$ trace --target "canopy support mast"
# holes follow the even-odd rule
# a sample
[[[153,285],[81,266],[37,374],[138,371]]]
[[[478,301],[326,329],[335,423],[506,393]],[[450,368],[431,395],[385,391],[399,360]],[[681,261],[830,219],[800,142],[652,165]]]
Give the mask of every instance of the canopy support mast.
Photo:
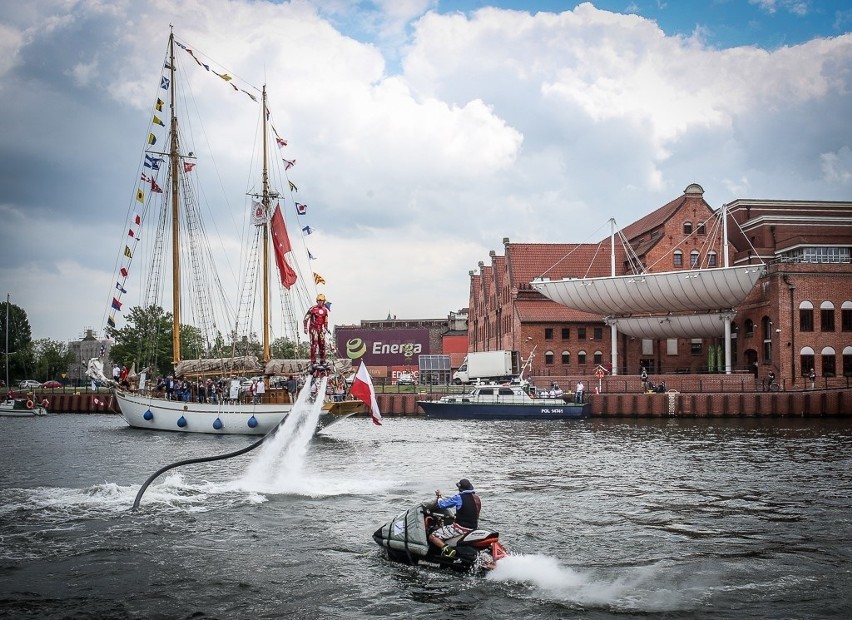
[[[611,337],[611,357],[612,375],[618,375],[618,355],[617,350],[618,346],[618,331],[616,323],[614,321],[610,323]],[[610,241],[611,249],[611,255],[610,259],[611,267],[611,276],[616,277],[615,246],[615,219],[610,217],[611,231]]]

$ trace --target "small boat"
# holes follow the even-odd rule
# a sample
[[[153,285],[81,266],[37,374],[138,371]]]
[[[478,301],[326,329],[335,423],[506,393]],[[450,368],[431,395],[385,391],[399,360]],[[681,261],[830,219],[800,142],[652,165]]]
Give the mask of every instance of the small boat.
[[[507,556],[507,551],[499,541],[499,533],[493,530],[475,529],[445,541],[448,546],[456,551],[451,555],[443,555],[440,550],[430,543],[428,537],[433,531],[450,523],[455,519],[451,511],[439,509],[434,502],[416,505],[401,513],[375,531],[373,535],[374,541],[385,550],[388,558],[392,561],[410,565],[424,565],[436,568],[445,568],[456,572],[485,571],[493,569],[500,560]]]
[[[41,404],[29,398],[5,398],[0,404],[0,416],[11,417],[20,417],[43,416],[47,414],[47,409]]]
[[[530,395],[526,386],[513,384],[506,385],[489,384],[476,386],[466,394],[445,396],[437,400],[416,401],[428,417],[448,419],[559,419],[588,417],[591,404],[570,402],[571,395],[559,397],[534,397]]]
[[[116,341],[111,352],[128,365],[143,371],[105,377],[102,358],[91,359],[86,373],[97,383],[111,387],[122,416],[131,427],[153,430],[216,434],[264,435],[284,421],[293,409],[294,390],[273,389],[274,377],[300,377],[313,398],[327,398],[316,393],[326,378],[337,401],[345,389],[343,361],[326,357],[325,340],[331,303],[315,288],[326,281],[312,270],[305,237],[313,231],[302,220],[307,206],[296,201],[297,188],[286,173],[296,162],[282,157],[280,150],[288,144],[275,128],[265,89],[238,80],[170,34],[145,148],[134,183],[135,188],[116,262],[117,272],[110,285],[106,335]],[[208,108],[184,101],[193,94],[187,83],[192,71],[204,71],[224,81],[223,97],[235,92],[248,96],[235,111],[247,110],[259,119],[259,127],[250,131],[235,119],[227,131],[258,138],[251,185],[245,196],[240,278],[226,286],[215,261],[223,243],[210,229],[223,215],[204,210],[211,202],[201,184],[212,177],[216,166],[208,166],[210,142],[196,143],[182,132],[203,125],[204,120],[179,123],[179,113],[187,116]],[[318,429],[365,410],[363,404],[345,401],[324,403]],[[297,371],[281,372],[283,355],[305,358],[309,347],[310,360]],[[302,232],[302,244],[290,243],[287,220]],[[123,309],[126,295],[139,294],[139,306]],[[246,394],[247,385],[260,385],[265,389]],[[310,332],[310,347],[302,341],[301,331]],[[229,138],[224,144],[227,158],[233,150]],[[127,325],[117,326],[118,314],[123,314]]]

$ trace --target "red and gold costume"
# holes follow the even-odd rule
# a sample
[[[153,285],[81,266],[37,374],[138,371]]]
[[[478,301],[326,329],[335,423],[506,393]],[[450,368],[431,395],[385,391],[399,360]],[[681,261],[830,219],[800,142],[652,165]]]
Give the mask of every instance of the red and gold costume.
[[[323,294],[319,294],[316,299],[317,303],[309,309],[304,318],[303,324],[305,333],[310,335],[310,357],[312,365],[316,365],[318,356],[322,365],[326,364],[326,350],[325,335],[328,330],[328,322],[329,310],[326,304],[326,299]]]

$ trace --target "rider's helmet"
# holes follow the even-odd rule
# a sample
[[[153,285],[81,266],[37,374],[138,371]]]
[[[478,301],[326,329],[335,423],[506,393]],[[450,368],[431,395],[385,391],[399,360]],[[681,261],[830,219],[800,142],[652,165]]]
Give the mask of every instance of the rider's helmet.
[[[473,486],[471,482],[467,479],[463,478],[456,483],[457,488],[461,491],[469,490],[473,490]]]
[[[321,293],[317,295],[316,300],[318,303],[327,301],[326,300],[326,298],[324,294]]]

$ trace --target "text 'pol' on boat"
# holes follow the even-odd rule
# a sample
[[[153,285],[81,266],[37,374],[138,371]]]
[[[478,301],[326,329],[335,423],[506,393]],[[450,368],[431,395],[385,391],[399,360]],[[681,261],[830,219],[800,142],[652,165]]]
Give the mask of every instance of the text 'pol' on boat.
[[[212,434],[265,434],[281,423],[292,410],[298,389],[318,390],[318,379],[328,377],[328,393],[311,395],[328,400],[317,426],[321,428],[364,409],[359,402],[346,400],[344,376],[350,361],[326,358],[326,334],[331,303],[316,288],[326,280],[312,270],[306,237],[313,231],[306,221],[308,208],[295,200],[297,187],[288,174],[296,160],[283,157],[287,142],[275,128],[265,85],[259,89],[243,83],[210,59],[175,39],[171,33],[116,261],[117,272],[105,306],[106,333],[114,342],[109,357],[134,369],[109,377],[103,372],[104,359],[91,360],[88,374],[95,380],[111,386],[123,417],[131,427]],[[262,144],[251,158],[255,170],[248,184],[246,207],[239,222],[225,209],[226,199],[213,201],[210,188],[222,185],[203,118],[183,119],[201,110],[220,111],[220,119],[213,129],[235,132],[247,129],[235,120],[223,127],[220,109],[193,97],[192,86],[208,91],[210,75],[220,78],[223,97],[239,95],[226,114],[237,116],[241,105],[260,121],[256,133]],[[229,286],[215,265],[227,264],[236,253],[229,231],[242,230],[238,279]],[[288,220],[301,232],[301,243],[297,252],[288,233]],[[236,151],[230,138],[221,142],[228,157]],[[301,331],[310,333],[310,359]],[[186,129],[206,134],[196,143]],[[279,307],[273,313],[272,300],[278,299]]]

